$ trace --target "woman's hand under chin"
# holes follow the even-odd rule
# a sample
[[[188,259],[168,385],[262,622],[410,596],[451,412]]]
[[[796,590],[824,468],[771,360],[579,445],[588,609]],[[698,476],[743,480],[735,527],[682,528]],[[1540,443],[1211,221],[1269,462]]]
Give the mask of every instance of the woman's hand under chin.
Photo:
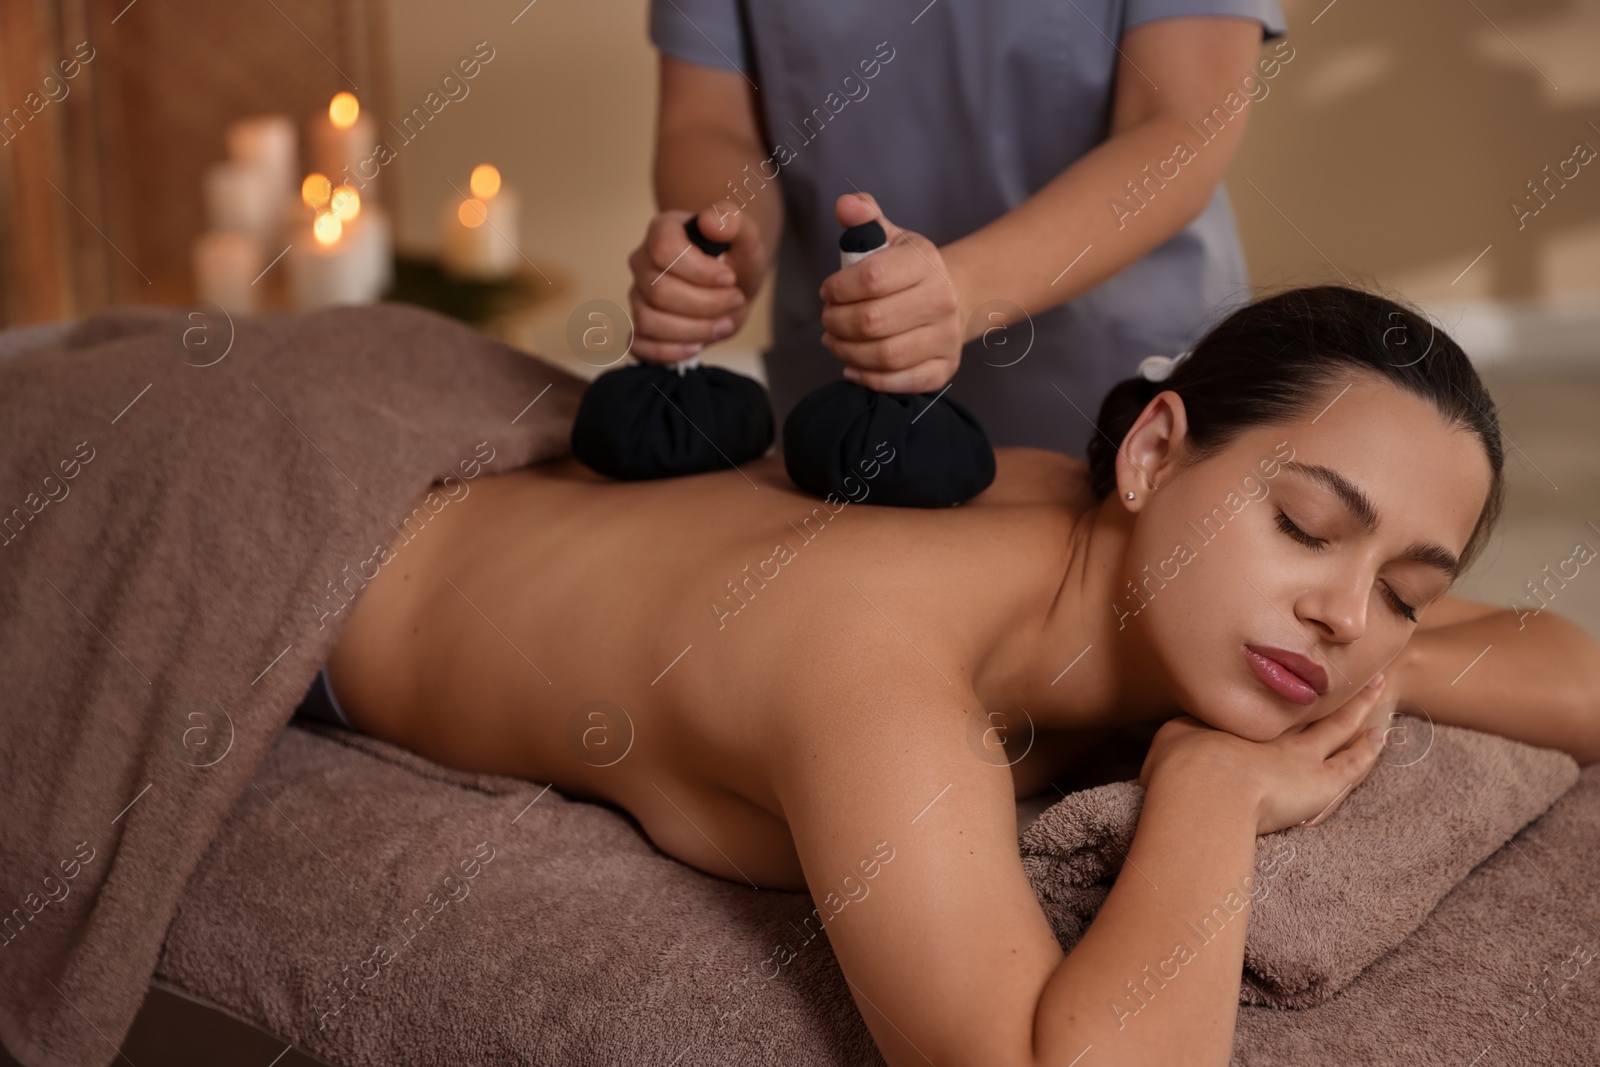
[[[1373,718],[1388,695],[1382,673],[1338,709],[1296,731],[1284,733],[1270,741],[1256,742],[1213,728],[1186,714],[1168,721],[1155,734],[1138,781],[1147,788],[1156,777],[1177,778],[1199,798],[1217,790],[1245,791],[1256,804],[1258,836],[1296,825],[1317,825],[1331,815],[1374,767],[1384,742],[1386,724]]]

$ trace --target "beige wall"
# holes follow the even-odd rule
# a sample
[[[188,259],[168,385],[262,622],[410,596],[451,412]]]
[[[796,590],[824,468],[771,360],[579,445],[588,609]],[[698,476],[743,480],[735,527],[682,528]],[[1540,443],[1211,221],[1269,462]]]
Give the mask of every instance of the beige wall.
[[[1569,158],[1577,141],[1600,144],[1600,14],[1597,0],[1483,0],[1451,4],[1378,3],[1373,0],[1284,0],[1295,54],[1251,114],[1249,137],[1228,178],[1255,281],[1265,286],[1344,277],[1396,288],[1410,298],[1453,307],[1484,300],[1600,298],[1600,160],[1584,167],[1521,232],[1508,205],[1543,168]],[[451,64],[482,39],[496,51],[466,100],[451,104],[399,157],[396,174],[402,241],[432,243],[440,205],[476,161],[495,161],[524,194],[522,242],[534,259],[561,264],[574,286],[534,340],[542,352],[558,354],[564,313],[583,299],[604,298],[624,303],[628,280],[624,261],[651,210],[649,172],[655,87],[655,57],[646,39],[646,4],[508,0],[486,8],[427,0],[394,0],[395,106],[417,103]],[[757,345],[763,333],[760,313],[732,348]],[[1454,286],[1451,282],[1488,246],[1489,250]]]
[[[438,213],[477,162],[493,162],[522,194],[521,247],[539,265],[558,264],[572,284],[532,341],[542,354],[562,356],[564,313],[587,299],[604,298],[625,306],[629,277],[625,262],[653,208],[649,182],[656,85],[655,53],[647,42],[645,3],[576,3],[569,0],[513,0],[487,5],[450,4],[435,0],[394,0],[392,4],[395,98],[400,109],[420,101],[459,57],[470,54],[476,42],[485,41],[496,51],[464,100],[447,105],[416,140],[399,150],[397,196],[400,244],[437,247]]]
[[[1600,77],[1600,3],[1566,0],[1476,0],[1472,3],[1380,3],[1364,0],[1283,0],[1296,57],[1252,116],[1248,138],[1228,177],[1257,284],[1295,282],[1310,274],[1338,277],[1328,260],[1356,279],[1368,277],[1418,300],[1451,304],[1469,300],[1600,295],[1600,159],[1586,166],[1520,231],[1509,201],[1527,197],[1526,183],[1571,156],[1577,141],[1599,149]],[[1454,287],[1450,282],[1491,244],[1490,250]]]

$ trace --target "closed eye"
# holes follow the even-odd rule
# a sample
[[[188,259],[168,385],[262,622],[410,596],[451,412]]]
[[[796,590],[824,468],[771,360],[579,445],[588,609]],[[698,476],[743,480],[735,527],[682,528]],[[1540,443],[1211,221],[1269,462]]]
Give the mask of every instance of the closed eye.
[[[1310,535],[1301,529],[1280,510],[1277,514],[1277,526],[1286,534],[1314,551],[1320,551],[1327,547],[1327,541]],[[1415,624],[1417,617],[1415,609],[1399,597],[1390,586],[1384,585],[1385,597],[1395,612]]]

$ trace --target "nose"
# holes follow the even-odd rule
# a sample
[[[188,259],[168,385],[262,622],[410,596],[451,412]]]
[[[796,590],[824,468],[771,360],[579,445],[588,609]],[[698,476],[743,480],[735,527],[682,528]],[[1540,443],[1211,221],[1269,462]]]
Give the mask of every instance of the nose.
[[[1302,619],[1320,627],[1331,641],[1346,644],[1356,641],[1364,635],[1373,582],[1362,577],[1341,575],[1308,591],[1299,599],[1298,612]]]

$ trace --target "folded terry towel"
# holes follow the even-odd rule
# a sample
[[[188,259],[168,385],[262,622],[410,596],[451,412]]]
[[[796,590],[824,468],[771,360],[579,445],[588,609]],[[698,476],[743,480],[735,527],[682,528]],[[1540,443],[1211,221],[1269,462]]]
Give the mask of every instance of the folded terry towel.
[[[1403,714],[1396,725],[1412,737],[1432,739],[1424,757],[1405,763],[1384,759],[1321,826],[1288,829],[1258,838],[1241,1003],[1299,1008],[1321,1004],[1414,931],[1455,885],[1578,782],[1579,770],[1571,755]],[[1020,838],[1024,866],[1064,949],[1076,943],[1108,895],[1132,841],[1145,791],[1136,781],[1121,781],[1070,794],[1040,815]],[[1209,936],[1201,915],[1189,925],[1198,941]]]

